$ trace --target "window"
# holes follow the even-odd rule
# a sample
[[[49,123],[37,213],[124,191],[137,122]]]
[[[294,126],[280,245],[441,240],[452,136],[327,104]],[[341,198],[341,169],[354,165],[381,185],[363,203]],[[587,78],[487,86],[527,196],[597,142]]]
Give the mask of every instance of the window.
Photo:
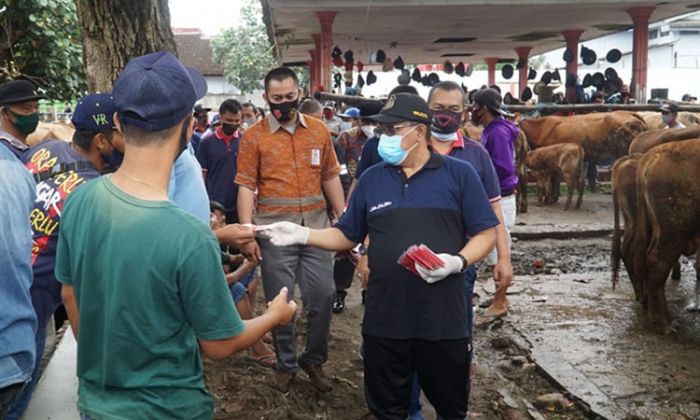
[[[659,30],[658,29],[654,29],[649,31],[649,39],[652,40],[658,38],[659,34]]]
[[[680,30],[679,33],[681,35],[700,35],[700,30]]]

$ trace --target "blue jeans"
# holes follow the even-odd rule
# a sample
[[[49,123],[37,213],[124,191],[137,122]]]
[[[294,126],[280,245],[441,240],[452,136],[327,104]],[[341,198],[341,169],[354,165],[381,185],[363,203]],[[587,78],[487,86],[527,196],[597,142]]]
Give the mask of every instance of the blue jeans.
[[[231,285],[230,288],[231,294],[235,304],[237,305],[243,297],[247,294],[248,290],[247,288],[254,279],[255,278],[256,270],[253,270],[242,278],[241,280]]]
[[[35,336],[36,350],[36,356],[34,368],[30,382],[27,383],[20,394],[10,407],[5,420],[18,420],[22,415],[26,409],[30,401],[39,378],[39,370],[43,356],[46,339],[46,324],[39,325]]]
[[[471,343],[472,330],[473,326],[473,303],[472,305],[474,285],[477,273],[476,269],[473,265],[469,266],[465,274],[466,306],[467,325],[469,332],[469,342]],[[409,407],[409,420],[422,420],[422,403],[420,399],[421,389],[417,374],[416,376],[415,374],[412,386]]]
[[[417,374],[415,374],[414,377],[411,390],[410,400],[408,414],[409,412],[409,420],[423,420],[422,407],[422,403],[420,399],[421,389]]]

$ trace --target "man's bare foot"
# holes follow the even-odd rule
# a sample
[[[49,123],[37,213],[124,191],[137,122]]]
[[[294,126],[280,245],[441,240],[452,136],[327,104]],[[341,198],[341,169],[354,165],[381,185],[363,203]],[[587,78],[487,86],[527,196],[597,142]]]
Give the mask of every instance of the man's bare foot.
[[[509,303],[508,299],[504,296],[503,299],[498,299],[498,296],[495,297],[491,305],[484,311],[486,316],[490,316],[501,317],[507,315],[508,311]]]

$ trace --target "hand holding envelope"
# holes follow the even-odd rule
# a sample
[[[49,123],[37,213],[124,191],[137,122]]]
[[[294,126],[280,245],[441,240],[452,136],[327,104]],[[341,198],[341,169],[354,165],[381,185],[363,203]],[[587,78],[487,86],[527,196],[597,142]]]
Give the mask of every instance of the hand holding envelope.
[[[463,263],[460,258],[446,253],[436,254],[425,245],[422,244],[417,246],[412,246],[405,251],[399,259],[398,263],[430,284],[440,281],[452,274],[459,272],[463,269]]]

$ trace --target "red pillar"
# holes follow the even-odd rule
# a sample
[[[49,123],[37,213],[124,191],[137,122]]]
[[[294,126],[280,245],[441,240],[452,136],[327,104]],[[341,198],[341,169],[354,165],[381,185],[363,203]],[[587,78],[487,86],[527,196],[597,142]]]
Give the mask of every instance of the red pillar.
[[[528,85],[528,81],[529,65],[527,64],[530,52],[533,47],[526,46],[514,48],[519,58],[525,61],[526,64],[520,68],[519,73],[519,91],[518,97],[520,97],[525,89]]]
[[[568,74],[578,75],[578,63],[579,49],[578,47],[580,38],[584,31],[582,30],[564,30],[562,34],[566,42],[566,48],[572,52],[573,60],[569,63],[566,64],[566,76],[563,81],[565,82],[568,77]],[[576,90],[574,86],[566,87],[566,100],[572,104],[576,102]]]
[[[648,52],[648,44],[649,20],[656,7],[636,7],[628,10],[628,13],[631,17],[633,21],[633,64],[631,90],[632,96],[636,99],[637,103],[646,103],[647,74]]]
[[[328,91],[330,91],[332,87],[331,80],[331,68],[332,32],[332,25],[337,12],[322,11],[324,12],[316,12],[321,26],[319,58],[320,67],[319,74],[319,83]]]
[[[496,80],[495,75],[496,65],[498,61],[498,57],[487,57],[484,59],[488,67],[488,87],[492,86],[496,84]]]
[[[321,76],[320,72],[321,66],[321,53],[320,55],[321,47],[321,34],[312,34],[312,38],[314,41],[315,47],[313,55],[312,55],[314,63],[314,76],[312,80],[314,93],[318,88],[321,83]],[[329,91],[330,87],[325,87]]]
[[[316,76],[316,54],[315,50],[309,50],[310,60],[307,61],[307,65],[309,70],[309,94],[312,95],[316,90],[316,80],[315,82]]]

